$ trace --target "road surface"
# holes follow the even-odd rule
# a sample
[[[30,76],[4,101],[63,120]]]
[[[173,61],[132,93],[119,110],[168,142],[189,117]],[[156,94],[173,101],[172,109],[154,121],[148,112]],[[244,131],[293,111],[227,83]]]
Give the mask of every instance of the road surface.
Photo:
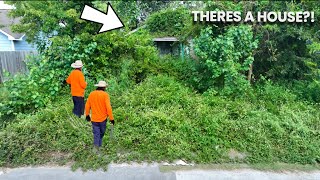
[[[160,172],[158,164],[110,164],[107,171],[97,170],[99,171],[90,171],[84,172],[80,170],[73,171],[68,167],[29,167],[9,169],[4,168],[0,169],[0,180],[73,180],[107,180],[105,179],[119,180],[190,180],[254,180],[320,180],[320,171],[315,171],[307,172],[297,171],[277,172],[261,171],[250,169],[224,170],[212,169],[200,170],[202,169],[181,170],[177,170],[169,172]]]

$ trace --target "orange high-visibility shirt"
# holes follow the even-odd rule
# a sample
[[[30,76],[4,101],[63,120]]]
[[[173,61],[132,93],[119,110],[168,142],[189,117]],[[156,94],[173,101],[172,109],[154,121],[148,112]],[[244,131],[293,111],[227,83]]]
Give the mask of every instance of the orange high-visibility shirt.
[[[109,96],[105,91],[100,90],[96,90],[92,92],[91,92],[87,100],[85,107],[85,111],[86,116],[88,116],[90,112],[90,108],[91,110],[91,121],[94,122],[102,122],[107,119],[108,116],[110,120],[114,120],[112,112],[112,109]]]
[[[84,97],[84,95],[85,89],[87,85],[85,81],[85,79],[83,73],[79,70],[73,70],[70,74],[68,78],[66,80],[67,83],[71,85],[71,92],[72,96],[77,96]]]

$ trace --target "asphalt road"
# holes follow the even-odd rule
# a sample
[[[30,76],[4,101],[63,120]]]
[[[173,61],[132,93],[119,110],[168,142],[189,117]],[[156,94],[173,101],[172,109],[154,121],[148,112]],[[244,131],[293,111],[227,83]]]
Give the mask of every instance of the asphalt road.
[[[93,180],[104,180],[108,179],[117,180],[200,180],[257,180],[255,179],[262,180],[320,180],[320,171],[306,172],[295,171],[293,172],[277,172],[259,171],[250,169],[228,170],[203,170],[199,169],[168,172],[160,172],[159,166],[155,164],[151,165],[110,164],[107,172],[101,171],[91,171],[83,172],[79,170],[73,172],[67,167],[32,167],[9,169],[4,169],[0,170],[0,180]]]

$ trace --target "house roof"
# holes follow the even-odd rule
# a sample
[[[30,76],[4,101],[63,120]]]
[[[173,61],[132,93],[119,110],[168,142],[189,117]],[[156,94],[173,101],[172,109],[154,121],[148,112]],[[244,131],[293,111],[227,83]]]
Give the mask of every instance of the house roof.
[[[19,23],[19,19],[18,18],[14,18],[14,19],[8,16],[10,10],[0,10],[0,28],[1,32],[7,36],[11,40],[21,40],[24,35],[23,33],[15,33],[11,30],[10,26],[14,24],[18,24]]]
[[[158,42],[164,42],[165,41],[170,42],[174,42],[179,41],[177,38],[173,37],[163,37],[161,38],[154,38],[153,41]]]

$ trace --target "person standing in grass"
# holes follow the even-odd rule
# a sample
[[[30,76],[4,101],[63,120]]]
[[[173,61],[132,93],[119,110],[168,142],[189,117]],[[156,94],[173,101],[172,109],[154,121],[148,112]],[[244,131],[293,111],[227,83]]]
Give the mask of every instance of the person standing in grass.
[[[74,106],[73,110],[73,113],[80,118],[84,113],[84,94],[87,84],[85,81],[85,78],[82,72],[82,69],[83,65],[81,60],[78,60],[71,64],[71,65],[74,69],[70,74],[66,80],[66,84],[67,83],[71,85],[71,93],[73,101]]]
[[[85,111],[86,119],[87,121],[91,121],[92,125],[94,141],[94,146],[97,150],[102,144],[102,140],[106,130],[106,124],[108,116],[113,127],[114,123],[114,120],[112,112],[112,109],[109,96],[107,92],[105,92],[106,86],[107,88],[107,83],[104,81],[99,81],[99,83],[95,85],[97,88],[95,91],[91,92],[87,100],[85,107]],[[91,109],[91,116],[90,118],[89,114]]]

